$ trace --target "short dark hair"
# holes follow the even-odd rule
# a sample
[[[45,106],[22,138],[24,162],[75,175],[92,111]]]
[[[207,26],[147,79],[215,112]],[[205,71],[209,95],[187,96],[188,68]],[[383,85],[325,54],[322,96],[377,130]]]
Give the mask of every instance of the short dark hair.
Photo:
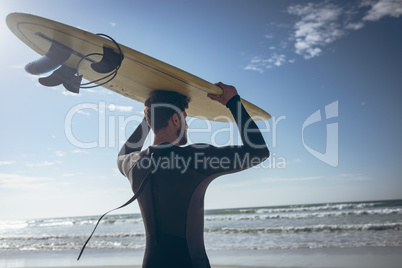
[[[146,120],[149,126],[153,129],[154,133],[156,133],[161,129],[165,128],[168,124],[168,120],[178,111],[183,112],[188,108],[188,103],[191,101],[188,97],[181,94],[173,91],[160,90],[156,90],[151,92],[148,99],[144,103],[145,105],[144,112]]]

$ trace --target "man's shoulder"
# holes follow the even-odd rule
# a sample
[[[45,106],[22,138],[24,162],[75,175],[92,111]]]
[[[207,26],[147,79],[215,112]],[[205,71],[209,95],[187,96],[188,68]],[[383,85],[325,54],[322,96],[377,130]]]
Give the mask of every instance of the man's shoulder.
[[[150,151],[148,147],[147,149],[146,149],[142,151],[136,151],[129,154],[119,155],[117,160],[117,164],[120,171],[123,175],[127,177],[130,169],[142,158],[147,157],[150,155]]]
[[[209,150],[207,149],[217,148],[217,147],[211,144],[205,143],[192,143],[194,144],[185,145],[187,146],[178,147],[180,151],[189,151],[191,152],[196,151]]]

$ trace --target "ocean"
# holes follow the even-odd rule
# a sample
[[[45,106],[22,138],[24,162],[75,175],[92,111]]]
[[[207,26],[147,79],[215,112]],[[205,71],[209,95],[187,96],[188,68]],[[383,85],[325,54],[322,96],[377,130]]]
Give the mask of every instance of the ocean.
[[[402,250],[402,200],[354,202],[263,207],[206,210],[204,235],[207,252],[215,256],[236,252],[274,252],[279,250],[334,249],[380,247],[391,247]],[[0,267],[29,267],[37,262],[33,260],[39,256],[59,256],[55,259],[75,259],[100,216],[75,217],[14,220],[0,220],[0,257]],[[133,261],[137,266],[141,263],[145,242],[143,222],[140,214],[107,215],[102,221],[83,255],[82,259],[93,258],[95,254],[121,254],[129,258],[127,262]],[[225,264],[224,260],[217,258],[219,264]],[[72,262],[64,262],[57,266],[68,265]],[[25,258],[29,260],[20,262]]]

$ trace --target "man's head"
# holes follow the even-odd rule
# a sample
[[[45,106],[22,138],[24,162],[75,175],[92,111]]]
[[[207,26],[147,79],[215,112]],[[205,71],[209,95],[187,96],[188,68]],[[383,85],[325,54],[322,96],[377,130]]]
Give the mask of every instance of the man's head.
[[[148,124],[154,132],[156,136],[162,132],[169,133],[173,131],[177,134],[178,144],[183,145],[187,143],[187,137],[186,133],[187,125],[185,120],[186,114],[185,109],[188,109],[189,98],[177,92],[160,90],[156,90],[151,93],[149,97],[145,102],[145,107],[144,111],[146,120]]]

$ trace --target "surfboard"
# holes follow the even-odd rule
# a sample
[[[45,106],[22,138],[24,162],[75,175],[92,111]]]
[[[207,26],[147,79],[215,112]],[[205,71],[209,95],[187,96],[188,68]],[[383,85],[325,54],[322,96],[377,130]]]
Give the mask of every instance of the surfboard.
[[[122,95],[142,103],[147,99],[150,93],[155,90],[166,90],[178,92],[190,98],[190,104],[186,112],[188,116],[212,121],[233,122],[233,118],[228,109],[221,104],[208,98],[207,93],[219,95],[223,93],[221,88],[194,75],[116,42],[111,38],[107,38],[61,23],[34,15],[19,13],[12,13],[7,16],[6,21],[9,28],[18,38],[43,57],[32,63],[27,64],[25,68],[29,73],[38,74],[44,71],[55,71],[49,78],[40,78],[41,85],[54,86],[61,83],[70,91],[78,92],[77,86],[89,84],[80,82],[82,78]],[[241,99],[246,110],[255,121],[266,120],[271,118],[270,114],[248,101]]]

